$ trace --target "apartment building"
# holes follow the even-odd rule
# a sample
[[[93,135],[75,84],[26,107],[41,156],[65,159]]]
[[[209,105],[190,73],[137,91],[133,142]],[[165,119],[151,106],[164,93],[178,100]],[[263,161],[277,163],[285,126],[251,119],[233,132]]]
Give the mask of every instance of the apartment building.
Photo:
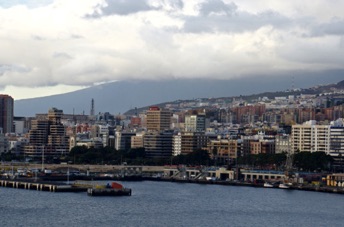
[[[186,115],[185,118],[185,131],[190,132],[204,132],[206,128],[206,118],[205,114],[199,114],[197,115]]]
[[[292,146],[291,140],[291,136],[286,134],[282,134],[284,135],[276,135],[275,140],[275,152],[276,154],[281,153],[291,153],[291,144]]]
[[[133,136],[136,136],[136,133],[128,132],[122,132],[119,131],[115,132],[115,149],[118,150],[127,150],[131,148],[131,140]]]
[[[61,123],[61,119],[64,112],[55,108],[51,108],[48,113],[48,118],[39,120],[32,120],[31,125],[31,129],[29,132],[29,145],[24,146],[24,155],[28,157],[33,157],[48,156],[57,157],[66,155],[69,151],[69,139],[66,135],[66,130],[65,126]]]
[[[239,154],[238,155],[240,148],[240,142],[239,144],[237,140],[231,140],[218,138],[217,140],[211,140],[208,142],[207,149],[209,154],[211,158],[217,158],[215,159],[220,160],[223,162],[229,161],[237,158]]]
[[[292,152],[298,152],[296,151],[307,152],[321,152],[330,153],[330,125],[316,125],[316,121],[312,120],[313,121],[308,121],[301,125],[292,125]]]
[[[182,132],[181,135],[181,154],[188,154],[207,146],[208,138],[204,133],[198,132]]]
[[[131,148],[135,149],[136,148],[143,148],[144,146],[144,142],[143,137],[144,139],[144,134],[136,134],[136,135],[131,137]]]
[[[146,153],[147,158],[165,158],[170,157],[172,156],[172,152],[173,134],[170,132],[149,132],[144,135],[144,145]]]
[[[332,156],[334,160],[334,164],[335,168],[340,168],[342,171],[344,167],[344,119],[339,119],[336,121],[332,122],[331,126],[330,145],[330,155]]]
[[[182,139],[180,138],[182,138],[181,133],[176,134],[178,135],[173,135],[173,141],[172,150],[173,148],[172,155],[175,156],[180,155],[181,153],[181,143]]]
[[[146,114],[146,126],[148,131],[160,131],[169,130],[170,128],[171,123],[171,119],[172,113],[171,112],[167,110],[161,109],[158,107],[150,107]]]

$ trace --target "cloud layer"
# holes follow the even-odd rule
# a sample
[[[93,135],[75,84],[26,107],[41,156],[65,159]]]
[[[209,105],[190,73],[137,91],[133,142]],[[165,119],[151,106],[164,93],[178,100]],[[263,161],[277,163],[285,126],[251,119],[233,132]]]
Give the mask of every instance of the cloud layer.
[[[77,0],[15,1],[11,0],[0,4],[0,89],[24,87],[29,88],[68,86],[77,88],[116,80],[182,78],[210,78],[227,79],[260,75],[278,76],[297,71],[318,71],[344,69],[344,17],[342,12],[344,1],[337,0],[329,1],[325,0],[283,1],[264,0],[258,1],[244,0],[238,1],[208,0]]]

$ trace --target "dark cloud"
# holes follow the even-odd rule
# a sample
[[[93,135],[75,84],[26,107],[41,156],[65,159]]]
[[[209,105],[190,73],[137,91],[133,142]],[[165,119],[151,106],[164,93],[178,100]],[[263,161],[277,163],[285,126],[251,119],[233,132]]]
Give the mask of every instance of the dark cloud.
[[[237,6],[233,3],[231,3],[227,4],[220,0],[213,0],[204,3],[200,5],[200,13],[203,15],[207,16],[211,14],[212,13],[223,13],[227,15],[231,15],[236,12],[237,8]]]
[[[134,0],[106,0],[106,6],[98,6],[99,10],[98,10],[94,13],[86,16],[92,18],[97,18],[105,16],[114,15],[128,15],[140,12],[147,11],[156,10],[160,10],[164,8],[164,6],[168,6],[170,8],[175,9],[179,9],[183,8],[184,5],[182,0],[173,0],[155,5],[150,5],[148,1],[149,0],[138,0],[140,1]]]
[[[4,64],[0,64],[0,76],[4,74],[4,73],[8,71],[13,72],[18,72],[22,73],[29,72],[30,70],[29,68],[22,66],[18,65]]]
[[[84,37],[80,35],[74,34],[72,34],[71,37],[71,39],[83,39]]]
[[[140,1],[134,0],[106,0],[106,6],[104,6],[100,8],[100,12],[97,12],[91,15],[88,15],[88,17],[92,17],[96,18],[104,16],[113,15],[115,14],[120,15],[127,15],[135,13],[142,11],[148,11],[153,9],[147,2],[147,0],[138,0]]]
[[[60,58],[69,59],[73,59],[73,57],[67,53],[61,52],[54,52],[53,54],[53,58]]]
[[[9,8],[18,5],[25,5],[29,8],[35,8],[51,4],[52,2],[53,4],[53,0],[2,0],[4,1],[0,1],[0,7],[5,8]]]
[[[312,36],[316,36],[333,35],[344,35],[344,20],[333,20],[333,21],[326,23],[321,24],[316,26],[312,29],[311,34]]]
[[[269,25],[276,27],[283,27],[287,26],[291,24],[291,20],[284,16],[276,12],[272,11],[265,11],[261,13],[257,14],[252,14],[244,11],[240,11],[235,3],[226,3],[221,0],[213,0],[202,3],[200,6],[200,13],[199,15],[186,18],[185,21],[184,28],[186,32],[198,33],[201,32],[214,32],[218,31],[231,32],[241,32],[249,30],[255,30],[259,28],[264,26]]]
[[[33,35],[31,36],[32,38],[33,39],[37,41],[41,41],[46,40],[44,37],[37,35]]]

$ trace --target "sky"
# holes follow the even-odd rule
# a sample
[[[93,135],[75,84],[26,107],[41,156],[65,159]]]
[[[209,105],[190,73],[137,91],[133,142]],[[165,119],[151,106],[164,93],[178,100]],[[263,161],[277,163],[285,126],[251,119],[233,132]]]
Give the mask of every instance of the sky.
[[[192,78],[229,79],[248,78],[263,74],[276,78],[299,72],[309,74],[321,72],[326,77],[330,71],[344,70],[344,0],[290,0],[286,1],[266,0],[239,0],[235,1],[219,0],[56,0],[0,0],[0,93],[11,95],[15,100],[64,93],[96,85],[115,81],[148,79],[153,80]]]

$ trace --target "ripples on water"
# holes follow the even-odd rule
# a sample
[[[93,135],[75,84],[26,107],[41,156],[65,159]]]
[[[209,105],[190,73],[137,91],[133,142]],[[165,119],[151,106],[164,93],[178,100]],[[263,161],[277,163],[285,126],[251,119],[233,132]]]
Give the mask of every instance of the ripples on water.
[[[91,197],[83,193],[54,193],[20,189],[0,188],[0,202],[1,226],[145,226],[343,226],[344,216],[342,212],[344,201],[343,195],[273,189],[228,186],[188,184],[164,182],[146,182],[123,182],[126,187],[132,188],[133,192],[132,197]]]

